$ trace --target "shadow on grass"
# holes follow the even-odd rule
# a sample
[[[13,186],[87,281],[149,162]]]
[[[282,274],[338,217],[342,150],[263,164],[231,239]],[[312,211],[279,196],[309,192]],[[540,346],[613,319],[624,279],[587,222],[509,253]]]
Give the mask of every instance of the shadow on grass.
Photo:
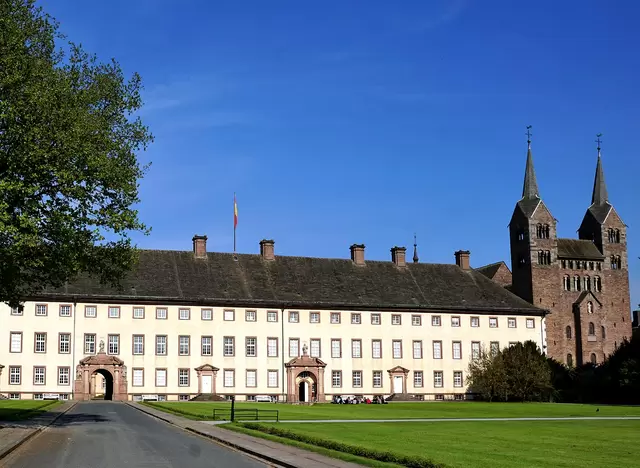
[[[17,407],[12,407],[0,408],[0,422],[7,422],[24,421],[36,417],[45,413],[58,403],[57,401],[52,401],[48,404],[44,404],[35,408],[23,407],[25,408]]]

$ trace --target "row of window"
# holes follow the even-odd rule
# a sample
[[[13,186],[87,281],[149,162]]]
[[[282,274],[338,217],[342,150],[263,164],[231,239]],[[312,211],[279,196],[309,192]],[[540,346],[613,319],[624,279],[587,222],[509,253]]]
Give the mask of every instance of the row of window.
[[[571,353],[568,353],[566,359],[566,363],[568,367],[573,367],[574,363],[573,361],[573,357]],[[597,363],[597,357],[595,353],[591,353],[590,356],[590,363],[594,365],[598,364]]]
[[[331,384],[332,388],[341,388],[343,385],[343,372],[340,370],[334,370],[331,374]],[[352,371],[351,380],[351,386],[354,388],[363,388],[363,370]],[[383,388],[383,371],[375,369],[372,373],[372,386],[375,388]],[[424,371],[413,371],[413,384],[414,388],[421,388],[425,386]],[[436,388],[442,388],[444,385],[444,371],[433,371],[433,386]],[[463,371],[453,371],[453,387],[463,387]]]
[[[561,262],[561,268],[566,269],[566,268],[570,269],[585,270],[594,270],[601,271],[602,267],[602,263],[595,261],[570,260],[564,260],[564,258]]]
[[[35,304],[35,316],[48,316],[48,304]],[[108,318],[120,318],[122,309],[120,306],[108,306]],[[178,320],[191,320],[191,308],[178,308]],[[159,320],[166,320],[168,316],[168,309],[164,307],[155,307],[155,317]],[[133,319],[145,319],[145,307],[132,307],[132,315]],[[213,321],[213,308],[202,308],[200,312],[201,320]],[[63,317],[72,317],[72,305],[59,305],[59,315]],[[97,306],[86,305],[85,310],[85,317],[94,319],[97,315]],[[223,310],[223,321],[236,321],[236,313],[233,309]],[[288,311],[288,323],[300,323],[300,311]],[[330,312],[330,324],[342,324],[342,312]],[[257,322],[257,314],[256,310],[245,310],[245,322]],[[375,325],[382,325],[382,313],[370,313],[370,324]],[[266,311],[266,322],[278,322],[278,311]],[[350,313],[350,324],[362,324],[362,313]],[[309,323],[321,323],[321,313],[312,311],[309,314]],[[391,314],[390,325],[402,325],[402,314]],[[422,315],[413,314],[411,318],[411,326],[422,326]],[[431,326],[442,326],[442,317],[434,314],[431,318]],[[451,316],[451,327],[461,327],[461,316]],[[480,327],[480,316],[471,316],[470,321],[471,327]],[[489,327],[498,327],[498,317],[489,317]],[[527,328],[535,328],[535,321],[531,318],[526,319]],[[23,311],[15,308],[11,310],[13,315],[22,315]],[[516,323],[517,318],[509,318],[509,323]]]
[[[594,323],[593,322],[589,322],[588,327],[588,336],[595,337],[596,335],[596,328]],[[571,326],[566,326],[565,333],[567,339],[572,339],[573,335]],[[603,340],[606,339],[606,330],[605,326],[601,326],[601,336]]]
[[[589,276],[585,276],[581,278],[580,276],[574,276],[573,279],[568,275],[564,275],[563,280],[563,289],[566,291],[582,291],[580,290],[600,292],[602,291],[602,282],[600,276],[594,276],[593,279]]]
[[[539,239],[549,239],[551,233],[549,224],[538,223],[536,226],[536,237]],[[609,228],[607,231],[607,235],[609,243],[621,243],[621,234],[619,229]],[[525,231],[520,230],[517,235],[519,240],[523,240],[527,237]]]
[[[551,251],[540,250],[537,254],[539,265],[551,265],[552,261]],[[597,270],[601,270],[601,263],[599,262],[576,261],[577,269],[585,269],[588,264],[590,270],[596,269]],[[610,258],[612,270],[617,270],[622,268],[622,261],[620,255],[612,255]],[[568,264],[570,269],[573,269],[574,260],[561,260],[561,268],[566,268]],[[522,260],[525,257],[521,257],[521,264],[523,263]],[[584,264],[584,268],[580,267]]]
[[[71,384],[71,367],[57,367],[57,385],[62,386],[67,386]],[[33,366],[33,385],[46,385],[46,366]],[[9,383],[12,385],[20,385],[22,382],[22,366],[9,366]]]

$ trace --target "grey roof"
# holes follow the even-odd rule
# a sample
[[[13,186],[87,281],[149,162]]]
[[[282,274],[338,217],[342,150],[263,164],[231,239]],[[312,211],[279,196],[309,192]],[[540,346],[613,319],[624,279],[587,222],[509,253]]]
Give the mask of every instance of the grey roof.
[[[103,285],[88,277],[82,277],[63,288],[44,292],[43,297],[65,298],[97,302],[112,302],[202,304],[245,307],[258,306],[265,307],[338,308],[360,310],[413,309],[470,310],[534,314],[542,314],[544,311],[521,299],[476,271],[465,271],[453,264],[408,263],[404,269],[389,261],[367,261],[364,266],[359,266],[347,259],[338,259],[278,256],[272,261],[264,260],[260,255],[242,254],[216,253],[208,253],[207,259],[196,259],[191,251],[175,251],[142,250],[136,267],[121,284],[119,289]]]
[[[482,266],[474,269],[476,271],[482,274],[491,280],[493,278],[503,264],[506,266],[503,260],[498,262]]]
[[[598,156],[592,196],[592,205],[601,206],[608,203],[608,195],[604,175],[601,159],[600,153],[598,150]]]
[[[602,224],[605,222],[608,215],[612,208],[612,204],[611,206],[608,202],[600,205],[591,205],[587,211],[591,213],[598,223]]]
[[[558,238],[558,257],[564,258],[577,259],[603,260],[605,258],[593,242],[589,240]]]
[[[531,146],[529,145],[527,153],[527,157],[525,171],[525,176],[523,185],[523,189],[522,198],[526,200],[540,198],[539,193],[533,162],[532,154],[531,150]]]
[[[527,218],[531,218],[539,204],[541,203],[541,198],[534,198],[532,199],[522,199],[516,203],[517,205]]]

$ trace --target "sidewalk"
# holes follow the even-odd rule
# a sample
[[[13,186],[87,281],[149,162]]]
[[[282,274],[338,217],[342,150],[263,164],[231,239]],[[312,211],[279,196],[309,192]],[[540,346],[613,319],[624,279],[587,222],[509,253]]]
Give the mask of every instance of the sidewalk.
[[[208,438],[241,451],[283,467],[290,468],[363,468],[360,465],[328,457],[315,453],[264,439],[254,437],[219,428],[207,423],[191,420],[175,415],[163,412],[138,403],[126,402],[131,406],[150,415],[186,430]]]
[[[61,416],[74,406],[76,402],[70,401],[61,404],[33,418],[21,421],[8,421],[6,422],[0,421],[0,460],[4,458],[21,445],[57,420]]]

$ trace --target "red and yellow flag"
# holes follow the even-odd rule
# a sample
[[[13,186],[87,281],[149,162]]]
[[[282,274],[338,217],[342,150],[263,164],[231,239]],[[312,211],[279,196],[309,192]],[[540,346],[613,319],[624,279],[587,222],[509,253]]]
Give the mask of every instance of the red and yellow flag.
[[[234,192],[234,230],[237,226],[238,220],[238,211],[236,197]]]

